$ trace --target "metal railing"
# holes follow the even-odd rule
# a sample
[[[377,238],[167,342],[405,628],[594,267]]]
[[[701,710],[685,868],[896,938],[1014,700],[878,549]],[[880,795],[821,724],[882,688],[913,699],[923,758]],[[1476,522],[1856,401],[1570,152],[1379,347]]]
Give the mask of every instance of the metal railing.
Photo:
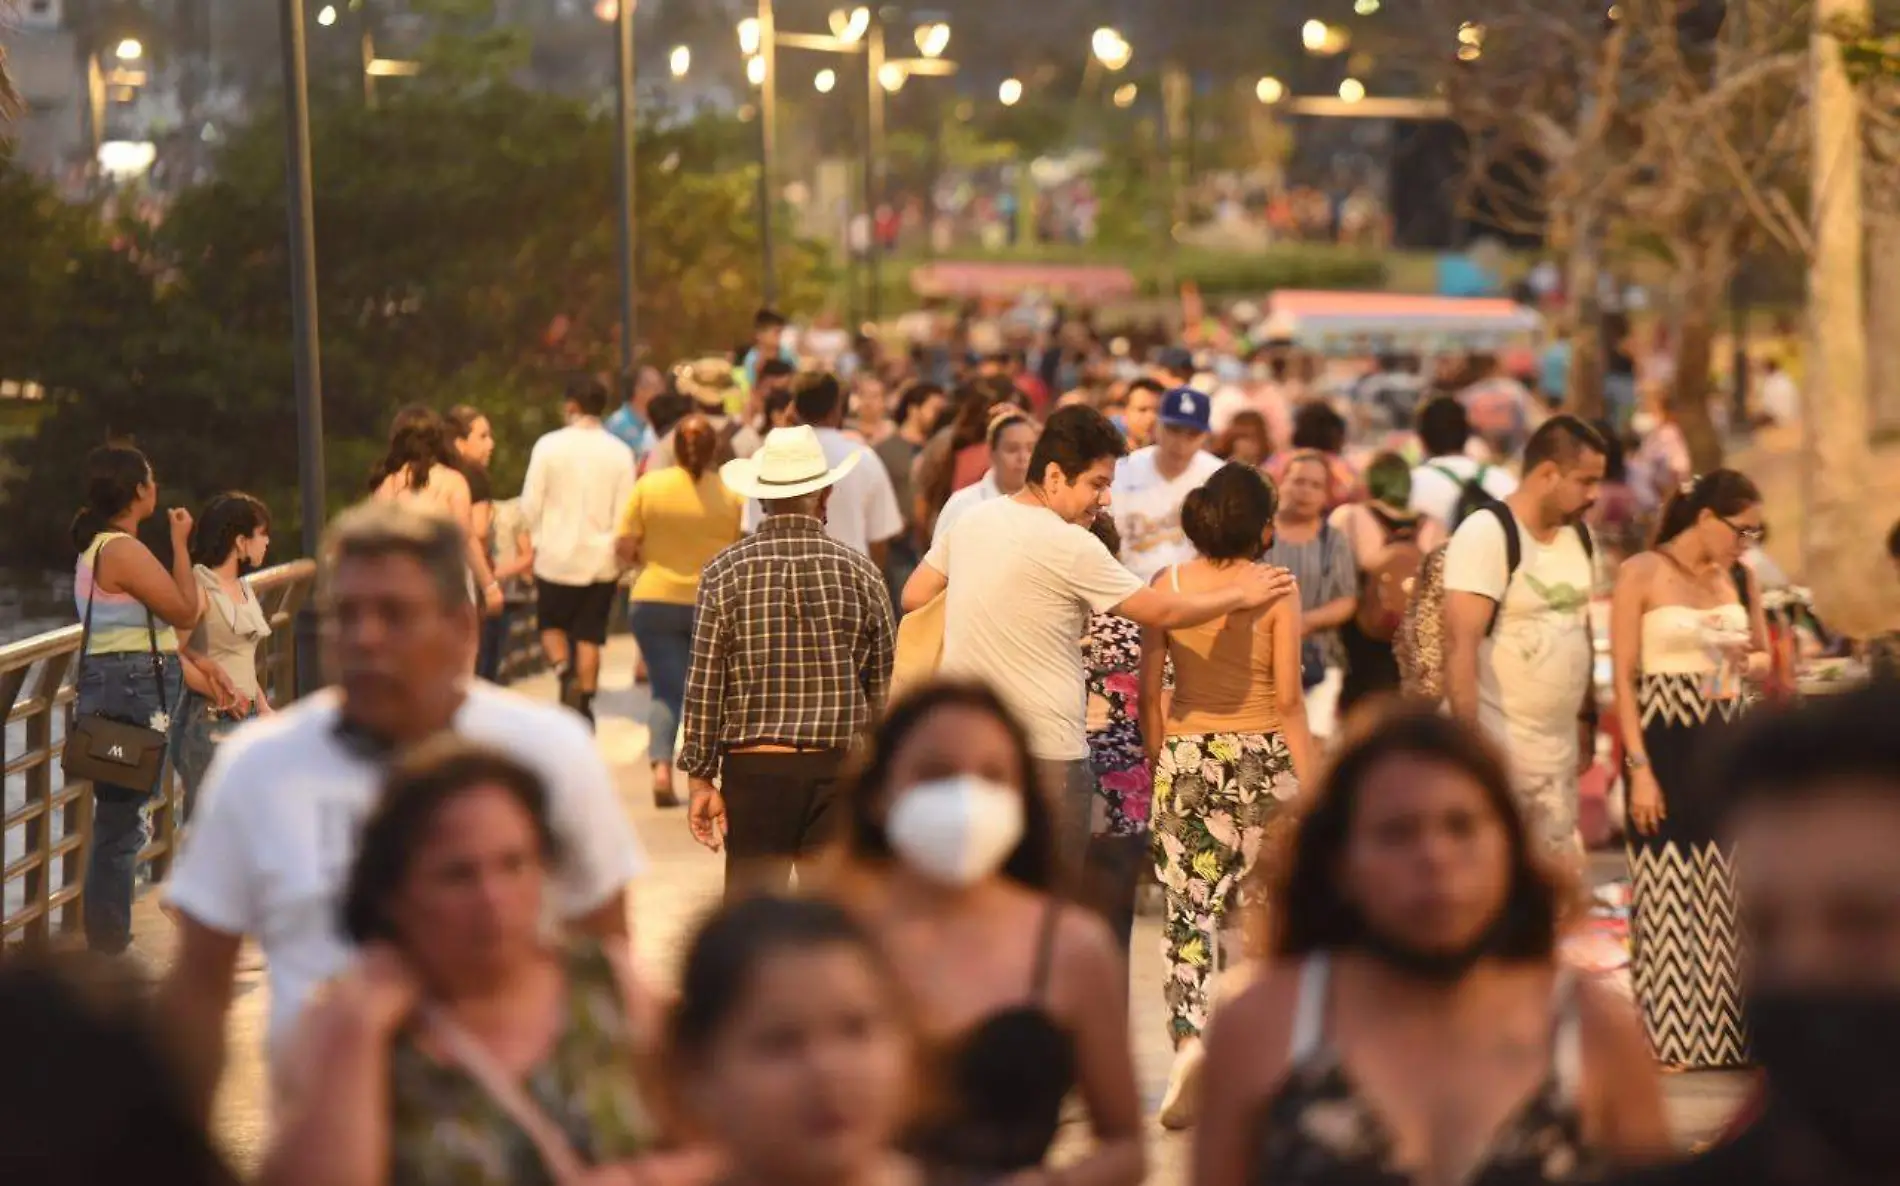
[[[0,925],[0,946],[44,944],[58,933],[77,931],[82,916],[84,875],[92,833],[93,799],[88,781],[66,781],[59,758],[71,721],[75,690],[72,683],[82,632],[75,624],[0,647],[0,721],[4,721],[4,742],[0,744]],[[316,564],[307,559],[263,570],[250,578],[273,632],[258,648],[259,679],[272,704],[282,706],[294,699],[299,686],[293,620],[313,590]],[[183,788],[168,765],[161,794],[152,800],[152,840],[138,858],[144,885],[162,881],[171,869],[182,822]],[[515,609],[500,671],[504,682],[538,670],[539,650],[533,611]]]

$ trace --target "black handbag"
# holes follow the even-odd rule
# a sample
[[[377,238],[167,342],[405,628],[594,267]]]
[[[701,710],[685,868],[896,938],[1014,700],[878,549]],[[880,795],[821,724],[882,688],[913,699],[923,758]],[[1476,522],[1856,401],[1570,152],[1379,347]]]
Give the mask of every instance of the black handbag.
[[[67,781],[81,780],[150,791],[155,789],[166,758],[168,734],[152,727],[122,722],[93,713],[74,716],[62,749],[61,762]],[[155,626],[149,607],[146,615],[153,675],[160,709],[167,712],[162,660],[157,647]],[[95,552],[93,589],[89,591],[74,688],[80,687],[90,643],[97,560]]]

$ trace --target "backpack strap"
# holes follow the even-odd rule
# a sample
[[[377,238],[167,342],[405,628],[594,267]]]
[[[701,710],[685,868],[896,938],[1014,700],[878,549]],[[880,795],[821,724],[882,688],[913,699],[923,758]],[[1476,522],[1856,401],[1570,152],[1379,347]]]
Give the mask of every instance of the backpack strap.
[[[1506,504],[1494,501],[1483,504],[1478,510],[1491,514],[1497,519],[1503,531],[1506,551],[1507,568],[1505,584],[1496,603],[1486,630],[1487,638],[1495,631],[1504,598],[1508,593],[1510,583],[1523,562],[1522,542],[1515,516]]]

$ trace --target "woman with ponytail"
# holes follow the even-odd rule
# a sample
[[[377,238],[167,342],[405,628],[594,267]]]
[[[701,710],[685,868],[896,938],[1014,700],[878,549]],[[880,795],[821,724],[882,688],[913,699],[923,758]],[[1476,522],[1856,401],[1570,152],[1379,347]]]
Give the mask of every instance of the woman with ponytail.
[[[740,537],[743,502],[726,488],[713,465],[722,445],[719,432],[705,415],[694,413],[680,420],[672,432],[672,464],[638,478],[621,519],[616,549],[623,563],[642,566],[631,590],[629,624],[650,677],[649,750],[655,803],[665,808],[679,804],[673,789],[673,761],[692,643],[699,579],[706,564]]]
[[[87,495],[71,531],[78,556],[73,593],[83,627],[74,716],[102,718],[166,733],[181,686],[178,634],[193,629],[200,611],[200,593],[189,550],[193,516],[181,507],[168,511],[173,556],[168,570],[137,537],[140,525],[158,510],[158,489],[145,455],[124,444],[96,448],[87,458]],[[85,878],[83,924],[89,949],[116,956],[128,948],[137,857],[151,837],[145,809],[159,785],[121,786],[95,781],[92,840]]]
[[[1740,561],[1764,530],[1760,492],[1749,478],[1734,470],[1718,470],[1682,483],[1666,505],[1650,548],[1622,563],[1615,585],[1611,637],[1618,723],[1626,751],[1627,845],[1633,885],[1632,972],[1635,993],[1659,1061],[1680,1069],[1735,1067],[1746,1062],[1733,927],[1733,887],[1727,852],[1718,841],[1722,791],[1697,772],[1713,740],[1738,721],[1749,700],[1748,685],[1768,672],[1766,628],[1755,577]]]

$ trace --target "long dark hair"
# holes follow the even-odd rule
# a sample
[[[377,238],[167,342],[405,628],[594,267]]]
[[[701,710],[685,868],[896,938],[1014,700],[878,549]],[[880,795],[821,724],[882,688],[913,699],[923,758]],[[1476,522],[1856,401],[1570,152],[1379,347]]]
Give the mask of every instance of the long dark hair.
[[[393,421],[385,454],[372,469],[368,485],[370,493],[377,491],[390,476],[405,473],[407,489],[419,490],[427,485],[431,469],[437,465],[453,466],[452,440],[447,422],[433,410],[418,404],[411,404],[399,410]]]
[[[107,445],[91,450],[86,459],[86,496],[72,523],[71,536],[76,550],[83,552],[95,536],[108,529],[111,521],[123,513],[137,501],[140,488],[153,478],[151,467],[145,455],[135,448],[124,445]]]
[[[233,491],[215,496],[206,506],[194,525],[190,553],[193,562],[208,567],[220,566],[229,558],[238,541],[249,537],[261,529],[268,529],[271,521],[268,509],[259,499],[243,492]]]
[[[1660,547],[1693,527],[1704,509],[1726,519],[1742,513],[1762,502],[1760,490],[1747,475],[1731,469],[1717,469],[1686,482],[1671,495],[1659,519],[1651,547]]]
[[[1391,759],[1405,757],[1451,766],[1478,783],[1507,833],[1511,867],[1510,883],[1493,953],[1508,960],[1554,959],[1557,941],[1558,909],[1563,893],[1559,879],[1536,858],[1501,752],[1475,728],[1439,713],[1435,707],[1411,703],[1367,713],[1352,724],[1348,739],[1310,796],[1308,809],[1298,823],[1279,880],[1270,897],[1272,916],[1268,937],[1273,953],[1290,958],[1354,947],[1364,936],[1363,918],[1340,886],[1340,870],[1363,789],[1372,771]]]
[[[459,404],[452,407],[444,416],[444,420],[451,444],[464,440],[470,436],[478,422],[488,419],[487,415],[473,405]]]
[[[849,859],[866,864],[883,863],[895,856],[882,822],[877,818],[876,805],[888,794],[893,758],[920,725],[938,711],[947,708],[964,708],[990,715],[1005,728],[1024,774],[1024,826],[1022,838],[1003,866],[1004,875],[1029,888],[1049,893],[1057,882],[1053,816],[1038,779],[1037,766],[1029,748],[1027,733],[998,697],[987,685],[969,682],[938,681],[927,684],[892,707],[876,731],[865,762],[850,781],[846,795],[847,813],[844,852]]]
[[[446,734],[417,747],[398,761],[385,778],[383,790],[359,837],[357,855],[349,871],[342,900],[341,920],[344,934],[355,944],[398,939],[387,909],[407,877],[417,849],[444,805],[477,786],[498,786],[509,794],[531,819],[545,867],[552,870],[559,864],[561,851],[551,823],[546,789],[540,777],[511,757]]]

